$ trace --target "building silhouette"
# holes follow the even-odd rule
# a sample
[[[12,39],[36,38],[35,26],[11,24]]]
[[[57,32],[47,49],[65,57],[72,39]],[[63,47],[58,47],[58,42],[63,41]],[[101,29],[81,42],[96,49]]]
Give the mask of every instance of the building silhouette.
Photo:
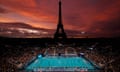
[[[54,35],[54,39],[66,39],[67,38],[66,34],[64,30],[64,27],[62,21],[62,6],[61,8],[62,3],[61,0],[59,0],[59,10],[58,23],[56,31]]]

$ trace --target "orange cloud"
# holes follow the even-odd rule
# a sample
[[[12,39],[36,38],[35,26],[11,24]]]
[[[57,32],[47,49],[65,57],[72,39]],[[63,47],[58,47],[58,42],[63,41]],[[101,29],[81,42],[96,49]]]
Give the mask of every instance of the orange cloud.
[[[34,0],[27,0],[23,1],[19,0],[8,0],[9,4],[8,5],[7,1],[3,1],[3,0],[1,1],[1,5],[3,5],[7,7],[11,12],[12,10],[12,12],[25,17],[26,18],[28,19],[26,20],[22,20],[26,22],[24,23],[32,23],[30,25],[37,27],[42,27],[46,28],[50,27],[51,28],[55,28],[53,27],[51,26],[53,25],[49,26],[45,24],[50,24],[50,23],[53,24],[55,23],[56,19],[56,18],[48,14],[45,14],[42,9],[41,11],[38,7],[37,9],[37,5]],[[10,22],[14,20],[10,19],[7,21],[11,21]],[[19,21],[18,19],[17,21]]]

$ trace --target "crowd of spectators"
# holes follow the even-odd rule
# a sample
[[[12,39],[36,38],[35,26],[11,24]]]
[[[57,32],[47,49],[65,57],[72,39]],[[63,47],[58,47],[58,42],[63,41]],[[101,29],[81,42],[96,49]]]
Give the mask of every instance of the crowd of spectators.
[[[96,43],[84,43],[76,46],[74,43],[73,46],[76,50],[78,54],[81,53],[85,53],[85,57],[93,61],[93,63],[94,61],[96,65],[100,66],[103,70],[103,72],[119,72],[120,70],[120,61],[119,57],[120,59],[119,52],[117,51],[113,51],[114,48],[115,47],[110,44],[103,44],[102,42],[102,44],[98,42],[94,42]],[[1,54],[0,67],[0,72],[20,72],[19,68],[20,69],[21,68],[29,61],[33,58],[37,56],[38,54],[43,53],[44,53],[47,48],[47,45],[46,48],[38,47],[34,46],[36,47],[31,47],[27,46],[29,47],[20,46],[4,45],[2,46],[4,50],[2,51],[5,51]]]
[[[84,46],[84,44],[81,46],[77,48],[77,52],[80,53],[81,52],[85,53],[85,57],[86,57],[94,62],[103,69],[103,72],[119,72],[120,70],[120,60],[119,51],[117,48],[115,52],[114,50],[113,52],[114,46],[110,44],[104,44],[104,45],[101,43],[94,43],[92,44],[85,44]]]
[[[22,46],[19,46],[17,47],[9,45],[10,46],[6,45],[5,45],[4,49],[6,49],[6,51],[1,55],[0,68],[0,72],[19,72],[20,70],[21,69],[25,66],[27,62],[28,62],[34,58],[39,54],[43,52],[45,50],[43,49],[42,49],[39,47],[40,48],[36,47],[30,47],[22,48]]]

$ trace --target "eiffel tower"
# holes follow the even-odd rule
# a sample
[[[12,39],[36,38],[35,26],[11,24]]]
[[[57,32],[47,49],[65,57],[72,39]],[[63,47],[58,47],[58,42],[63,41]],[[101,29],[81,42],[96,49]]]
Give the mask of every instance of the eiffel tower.
[[[64,30],[64,27],[62,23],[62,10],[61,6],[62,4],[61,0],[59,0],[59,13],[58,22],[57,29],[54,35],[54,39],[66,39],[67,38],[66,34]]]

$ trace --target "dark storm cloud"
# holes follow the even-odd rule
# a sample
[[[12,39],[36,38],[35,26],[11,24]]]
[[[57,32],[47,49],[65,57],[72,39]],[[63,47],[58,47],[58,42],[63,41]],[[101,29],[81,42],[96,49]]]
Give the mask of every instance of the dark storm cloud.
[[[92,25],[90,29],[91,33],[94,33],[96,36],[99,35],[102,37],[107,36],[120,36],[120,16],[117,18],[112,20],[106,21],[102,21],[96,22]]]
[[[0,8],[0,13],[6,13],[7,11],[7,10],[1,7]]]
[[[120,31],[120,17],[114,20],[112,20],[108,22],[104,22],[103,25],[103,26],[107,27],[106,28],[102,30],[111,31],[109,32],[114,31],[112,32]]]

